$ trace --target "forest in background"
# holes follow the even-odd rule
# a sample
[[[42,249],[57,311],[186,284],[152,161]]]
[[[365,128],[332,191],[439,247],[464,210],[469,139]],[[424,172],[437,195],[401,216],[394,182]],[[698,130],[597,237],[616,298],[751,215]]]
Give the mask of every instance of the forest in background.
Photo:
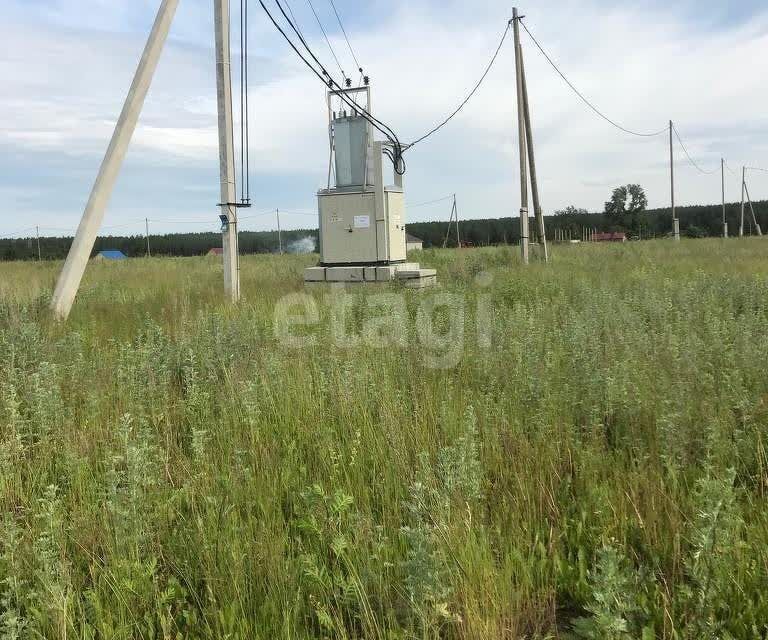
[[[669,207],[619,215],[602,213],[580,213],[546,216],[546,227],[550,240],[555,237],[555,230],[569,233],[573,239],[579,239],[585,227],[599,232],[624,231],[632,238],[643,239],[665,237],[672,232]],[[519,221],[517,217],[508,218],[460,220],[461,241],[476,246],[488,246],[519,243]],[[201,233],[179,233],[149,236],[152,255],[177,256],[206,255],[211,248],[221,247],[221,234],[214,232]],[[722,205],[701,205],[677,208],[682,234],[688,238],[717,237],[722,236]],[[240,233],[240,249],[242,254],[275,253],[280,249],[277,230],[260,232],[244,231]],[[104,236],[97,239],[94,252],[116,248],[130,257],[146,256],[147,242],[143,235],[132,236]],[[30,260],[39,257],[35,237],[17,239],[0,239],[0,260]],[[447,221],[411,223],[407,225],[407,232],[423,240],[425,248],[442,246],[447,232]],[[317,242],[318,229],[283,230],[283,247],[286,252],[301,252],[306,249],[308,237]],[[40,252],[43,259],[64,259],[72,242],[72,237],[40,237]],[[725,206],[731,236],[737,236],[739,227],[740,203],[730,203]],[[762,229],[768,231],[768,200],[754,203],[756,217]],[[754,234],[748,208],[745,215],[745,233]],[[451,229],[447,246],[456,246],[455,229]],[[531,223],[532,237],[535,237],[535,224]]]

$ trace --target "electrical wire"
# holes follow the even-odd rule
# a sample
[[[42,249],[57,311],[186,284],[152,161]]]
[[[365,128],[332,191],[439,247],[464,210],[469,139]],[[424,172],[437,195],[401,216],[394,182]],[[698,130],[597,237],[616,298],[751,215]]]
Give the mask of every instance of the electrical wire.
[[[362,65],[360,64],[352,46],[337,9],[334,0],[329,0],[337,19],[339,25],[343,34],[353,59],[359,71],[362,75],[363,71]]]
[[[709,175],[714,174],[716,170],[707,171],[701,168],[693,159],[689,153],[676,127],[673,122],[672,128],[678,141],[686,156],[689,162],[696,170],[705,175]]]
[[[245,180],[243,179],[245,172],[245,147],[244,142],[245,138],[244,121],[243,116],[245,112],[244,97],[245,71],[243,62],[244,40],[244,4],[245,0],[240,0],[240,95],[240,159],[241,181],[241,201],[245,201]]]
[[[408,149],[421,142],[437,132],[450,122],[467,104],[479,89],[491,70],[498,57],[509,31],[510,25],[507,24],[500,41],[490,61],[480,79],[461,104],[446,118],[443,121],[428,132],[409,144],[405,147]]]
[[[300,28],[299,27],[298,22],[295,16],[290,4],[288,0],[283,0],[291,16],[291,18],[297,29],[298,33],[303,35]]]
[[[729,166],[727,161],[724,160],[724,165],[728,170],[734,177],[738,177],[737,173]]]
[[[346,81],[347,77],[331,43],[329,39],[322,23],[313,5],[311,0],[306,0],[311,9],[315,17],[330,51],[345,81]]]
[[[344,89],[327,71],[323,64],[314,53],[298,29],[285,12],[280,0],[274,0],[286,21],[299,38],[302,44],[312,58],[322,71],[321,76],[299,51],[284,31],[277,23],[262,1],[259,0],[273,23],[295,51],[317,76],[319,74],[324,83],[331,88],[335,88],[340,91]],[[371,113],[345,94],[341,93],[337,96],[350,107],[359,111],[375,127],[396,146],[401,146],[398,138],[393,129],[375,117]]]
[[[624,132],[635,136],[648,138],[660,135],[668,130],[667,127],[655,132],[647,133],[634,131],[622,126],[610,118],[601,111],[582,94],[558,67],[533,35],[521,18],[518,19],[520,23],[536,46],[552,67],[565,82],[584,103],[601,118],[616,128]]]
[[[275,27],[294,51],[304,63],[324,84],[332,89],[336,88],[338,97],[351,108],[357,110],[370,124],[387,138],[393,147],[393,163],[395,172],[401,175],[405,172],[405,164],[402,156],[403,148],[397,136],[391,128],[375,117],[366,109],[344,94],[344,88],[331,76],[300,34],[296,26],[288,17],[282,5],[279,0],[274,0],[286,20],[298,37],[309,54],[319,67],[320,71],[304,56],[293,41],[279,24],[262,0],[258,1]]]
[[[20,229],[9,233],[5,235],[5,239],[13,239],[9,236],[15,236],[24,233],[28,231],[33,231],[37,228],[35,227],[27,227],[29,228]]]
[[[768,169],[756,167],[746,167],[746,170],[757,171],[768,173]]]
[[[452,193],[450,195],[440,198],[433,200],[428,201],[415,204],[408,204],[408,208],[411,209],[430,205],[446,201],[451,199],[454,197]]]

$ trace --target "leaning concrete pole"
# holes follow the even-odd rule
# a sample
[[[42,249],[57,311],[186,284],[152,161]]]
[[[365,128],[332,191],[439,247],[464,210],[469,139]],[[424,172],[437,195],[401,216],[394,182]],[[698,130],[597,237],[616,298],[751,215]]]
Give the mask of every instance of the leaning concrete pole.
[[[520,62],[520,70],[522,81],[523,101],[526,137],[531,185],[531,192],[536,220],[538,225],[539,240],[542,244],[544,261],[548,263],[548,249],[544,219],[540,203],[534,149],[533,137],[530,113],[530,108],[523,54],[521,46],[518,53]]]
[[[107,206],[133,134],[178,5],[178,0],[163,0],[159,10],[108,148],[62,271],[57,282],[51,303],[51,310],[57,319],[63,321],[68,317],[78,290]]]
[[[757,220],[754,209],[752,201],[748,191],[748,187],[744,179],[744,189],[750,208],[753,225],[755,226],[756,232],[759,237],[763,235],[761,227]]]
[[[234,153],[230,40],[230,23],[229,0],[214,0],[214,13],[216,60],[217,96],[219,146],[220,166],[220,201],[222,220],[222,233],[225,295],[234,304],[240,297],[239,260]]]
[[[517,8],[513,8],[513,27],[515,46],[518,124],[521,200],[520,216],[521,256],[522,263],[526,266],[529,262],[529,234],[528,201],[527,156],[527,142],[525,125],[522,74],[520,52],[519,16]]]

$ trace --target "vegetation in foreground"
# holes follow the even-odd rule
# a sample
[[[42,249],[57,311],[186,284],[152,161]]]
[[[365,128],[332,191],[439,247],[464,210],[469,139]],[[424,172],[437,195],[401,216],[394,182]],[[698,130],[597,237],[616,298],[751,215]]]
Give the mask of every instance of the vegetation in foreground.
[[[439,292],[386,291],[404,302],[410,318],[434,320],[435,340],[425,343],[415,320],[385,345],[355,334],[373,317],[382,289],[356,289],[342,340],[326,319],[335,297],[314,289],[319,324],[293,328],[316,343],[298,349],[274,331],[274,309],[285,294],[303,292],[301,270],[312,258],[263,256],[242,259],[244,302],[234,310],[221,304],[221,275],[217,260],[153,259],[91,266],[69,325],[51,325],[45,310],[58,264],[0,264],[0,638],[683,638],[763,638],[768,630],[768,459],[765,452],[768,421],[768,262],[762,240],[555,247],[553,263],[521,269],[512,249],[424,252],[419,260],[441,270]],[[434,356],[459,344],[459,357],[437,364]],[[440,307],[446,293],[463,305]]]

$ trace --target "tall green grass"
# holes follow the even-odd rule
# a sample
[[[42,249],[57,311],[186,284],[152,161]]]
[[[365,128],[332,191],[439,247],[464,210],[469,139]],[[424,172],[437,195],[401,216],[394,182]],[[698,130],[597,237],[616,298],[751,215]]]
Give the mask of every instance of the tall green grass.
[[[461,355],[449,369],[427,366],[434,348],[418,341],[417,311],[436,293],[383,289],[403,296],[409,318],[405,340],[383,347],[364,340],[335,341],[326,321],[334,296],[312,289],[323,322],[302,330],[316,338],[315,346],[293,349],[274,336],[274,308],[285,294],[305,292],[300,274],[309,257],[243,257],[243,302],[234,309],[223,304],[221,265],[212,259],[154,259],[90,265],[69,324],[52,324],[46,309],[59,264],[0,264],[0,638],[644,638],[764,638],[768,632],[768,456],[768,262],[762,240],[555,247],[552,264],[522,268],[513,249],[424,252],[418,259],[440,271],[440,290],[467,301]],[[376,288],[354,289],[350,327],[365,325]],[[491,348],[475,337],[490,299]],[[438,313],[435,326],[450,329],[450,319]]]

